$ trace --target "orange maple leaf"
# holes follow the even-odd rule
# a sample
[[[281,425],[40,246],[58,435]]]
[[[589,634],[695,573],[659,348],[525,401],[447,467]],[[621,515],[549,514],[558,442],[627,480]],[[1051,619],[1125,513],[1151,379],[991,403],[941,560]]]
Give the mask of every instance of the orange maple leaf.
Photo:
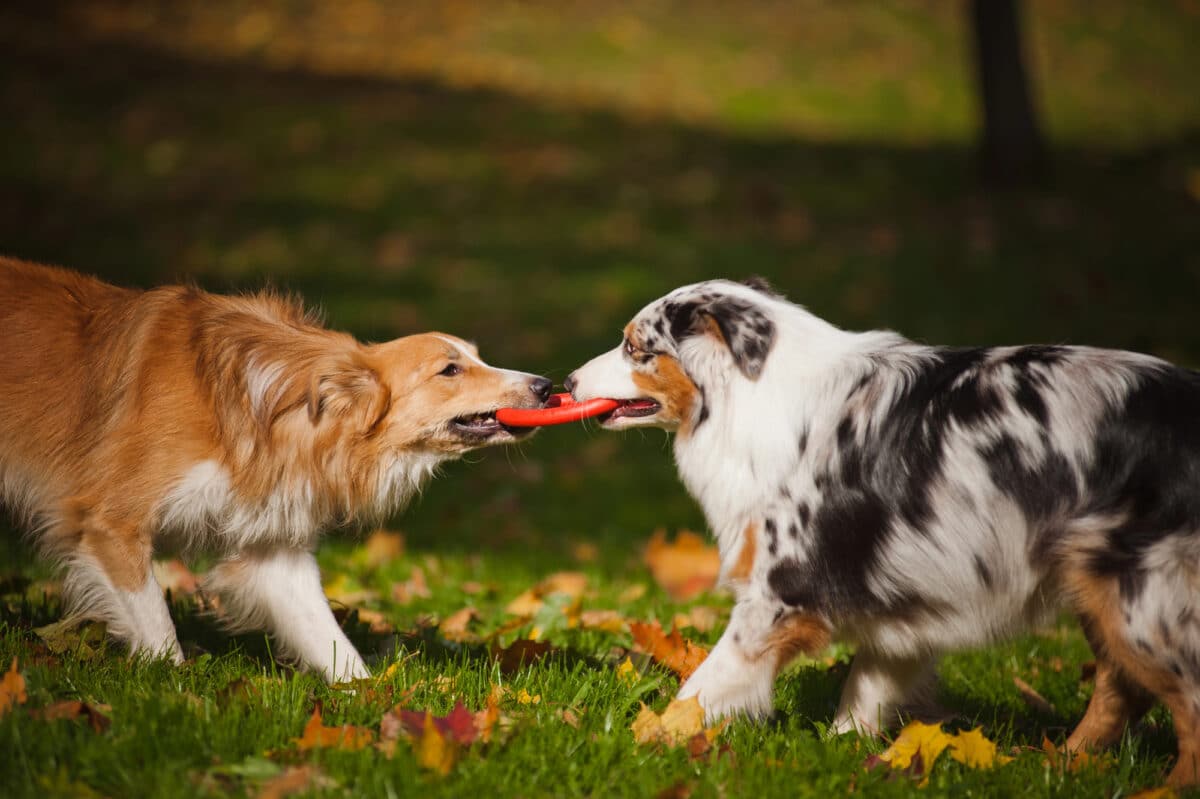
[[[653,622],[630,622],[629,627],[633,637],[635,650],[648,655],[657,662],[677,673],[681,680],[686,680],[699,666],[707,656],[708,650],[684,638],[677,628],[667,635],[658,621]]]
[[[317,706],[305,727],[301,737],[292,739],[300,750],[307,750],[321,748],[332,748],[352,751],[362,749],[371,743],[375,734],[368,729],[351,725],[332,727],[324,726],[322,722],[321,708]]]
[[[705,539],[693,532],[685,530],[679,532],[673,542],[667,542],[665,530],[659,529],[654,532],[645,552],[644,559],[655,581],[674,599],[684,601],[694,598],[715,586],[720,572],[720,560],[717,548],[706,543]]]
[[[18,670],[18,661],[14,656],[10,669],[0,680],[0,717],[4,716],[12,707],[18,704],[24,704],[27,700],[25,680]]]

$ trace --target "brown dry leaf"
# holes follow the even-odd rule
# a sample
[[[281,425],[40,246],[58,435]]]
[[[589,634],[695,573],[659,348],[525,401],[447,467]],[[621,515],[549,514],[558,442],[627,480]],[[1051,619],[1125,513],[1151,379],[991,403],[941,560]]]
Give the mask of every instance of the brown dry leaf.
[[[353,751],[361,749],[369,745],[374,740],[374,733],[367,728],[348,725],[337,727],[327,727],[322,724],[321,710],[319,706],[314,709],[301,737],[292,739],[302,751],[320,748],[332,748]]]
[[[716,608],[705,606],[698,606],[690,609],[687,613],[676,613],[673,619],[672,626],[678,628],[691,627],[701,633],[706,633],[714,629],[721,617],[720,611]]]
[[[479,618],[479,612],[474,607],[465,607],[449,616],[438,625],[439,635],[448,640],[458,642],[476,641],[478,637],[469,630],[471,623]]]
[[[85,718],[95,733],[104,733],[111,725],[111,720],[96,706],[77,700],[63,700],[42,708],[31,711],[31,716],[36,719],[44,721],[52,721],[62,719],[74,720],[80,718]],[[112,710],[106,706],[103,706],[105,710]]]
[[[625,604],[631,603],[645,596],[648,590],[646,584],[642,583],[635,583],[622,590],[618,597],[618,602]]]
[[[578,542],[571,545],[571,551],[572,557],[577,561],[584,563],[593,563],[599,558],[599,549],[596,544],[589,542]]]
[[[715,586],[720,570],[720,561],[717,548],[706,543],[705,539],[693,532],[686,530],[680,531],[673,542],[667,542],[665,530],[659,529],[654,532],[646,548],[644,559],[656,582],[673,598],[680,601],[690,600]]]
[[[324,781],[317,767],[310,765],[290,767],[281,774],[265,782],[257,795],[257,799],[278,799],[316,786]]]
[[[544,598],[554,594],[564,594],[576,601],[581,598],[587,586],[587,576],[579,572],[558,572],[551,575],[513,599],[505,608],[506,613],[519,616],[532,616],[542,609]]]
[[[491,653],[498,659],[502,673],[509,674],[517,672],[523,665],[530,664],[541,659],[554,650],[552,644],[526,639],[518,639],[507,647],[494,646]]]
[[[432,597],[424,572],[420,567],[414,566],[407,581],[393,584],[391,595],[394,602],[403,605],[411,603],[414,599]]]
[[[1013,682],[1019,691],[1022,698],[1029,707],[1038,712],[1049,715],[1055,715],[1057,712],[1053,704],[1044,698],[1039,692],[1026,682],[1019,677],[1013,676]]]
[[[673,700],[660,716],[642,703],[640,712],[631,727],[636,742],[640,744],[661,743],[670,746],[675,746],[688,742],[694,735],[711,733],[709,740],[716,737],[724,725],[706,731],[704,727],[704,710],[695,696],[684,700]]]
[[[377,529],[369,535],[362,546],[352,556],[355,563],[367,569],[374,570],[402,556],[405,550],[405,542],[404,537],[401,533],[384,529]]]
[[[1129,795],[1126,799],[1175,799],[1176,795],[1175,791],[1171,787],[1165,786],[1161,786],[1155,788],[1145,789]]]
[[[14,657],[9,670],[0,681],[0,718],[7,714],[10,709],[18,704],[24,704],[27,700],[26,686],[24,678],[18,670],[18,659]]]
[[[360,588],[347,574],[338,574],[330,581],[323,586],[325,595],[330,601],[338,603],[347,607],[352,607],[366,603],[375,601],[379,599],[379,593],[375,590]]]
[[[618,611],[606,609],[598,609],[596,610],[586,610],[581,612],[578,617],[578,626],[588,629],[596,629],[613,633],[624,632],[627,628],[627,621]]]
[[[669,635],[665,633],[658,621],[652,622],[630,622],[629,627],[633,638],[635,650],[648,655],[657,662],[676,672],[681,681],[687,679],[699,666],[707,656],[708,652],[705,648],[683,638],[679,630],[673,629]]]
[[[578,729],[580,722],[579,716],[575,712],[570,709],[564,709],[560,711],[559,716],[562,721],[573,728]]]
[[[1083,751],[1072,752],[1056,747],[1049,738],[1043,737],[1042,750],[1046,757],[1047,764],[1053,769],[1075,773],[1082,769],[1091,767],[1104,772],[1112,763],[1111,755],[1096,755]]]
[[[153,561],[152,567],[155,578],[160,586],[165,591],[169,590],[174,595],[194,595],[199,588],[199,579],[180,559],[164,560]]]
[[[359,608],[357,612],[358,619],[362,622],[368,625],[371,633],[380,634],[388,634],[395,631],[394,626],[389,623],[383,613],[377,610],[365,609]]]

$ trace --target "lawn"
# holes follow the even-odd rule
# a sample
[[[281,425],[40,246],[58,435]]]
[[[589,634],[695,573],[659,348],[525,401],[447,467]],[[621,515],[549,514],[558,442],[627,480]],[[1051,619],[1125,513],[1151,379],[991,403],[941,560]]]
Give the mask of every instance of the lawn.
[[[299,293],[338,326],[373,341],[434,327],[475,339],[487,360],[556,378],[617,341],[622,324],[644,303],[677,285],[706,277],[764,275],[795,300],[846,328],[891,327],[922,340],[952,343],[1047,341],[1120,346],[1200,365],[1200,94],[1195,93],[1200,17],[1193,4],[1044,2],[1029,23],[1036,73],[1054,149],[1054,174],[1036,190],[992,196],[974,184],[971,166],[972,98],[955,5],[932,3],[754,5],[744,14],[715,3],[648,2],[634,15],[579,2],[554,15],[532,3],[373,3],[269,2],[15,2],[1,7],[0,251],[80,268],[129,285],[188,280],[221,292],[271,284]],[[664,434],[608,435],[583,425],[546,430],[518,449],[488,451],[451,466],[388,528],[403,533],[403,549],[381,559],[359,530],[331,534],[319,554],[330,593],[378,678],[372,685],[335,689],[273,661],[262,636],[224,636],[183,582],[171,594],[187,664],[134,663],[93,637],[45,640],[60,613],[52,574],[9,529],[0,530],[0,664],[16,658],[29,698],[0,718],[0,796],[254,794],[285,773],[320,795],[789,795],[1122,796],[1159,785],[1175,749],[1168,716],[1158,709],[1108,756],[1073,767],[1042,752],[1044,737],[1061,744],[1089,698],[1088,649],[1073,622],[942,662],[940,696],[950,731],[979,727],[1014,761],[987,772],[939,758],[928,779],[863,767],[888,742],[825,735],[850,653],[838,647],[780,678],[776,717],[768,724],[730,723],[708,753],[636,744],[631,727],[643,703],[662,712],[679,684],[674,673],[637,652],[624,620],[598,629],[570,621],[581,611],[614,610],[621,619],[671,621],[697,607],[716,610],[717,624],[684,627],[685,637],[706,647],[718,638],[730,601],[718,592],[677,600],[653,579],[642,554],[655,528],[704,530],[701,513],[677,481]],[[482,712],[491,700],[502,716],[490,741],[465,746],[444,775],[419,738],[376,748],[397,707],[445,716],[459,703]],[[552,596],[529,617],[507,611],[525,591],[563,570],[587,576],[580,596]],[[373,745],[305,748],[304,727],[319,706],[324,724],[367,728]],[[109,723],[38,718],[37,712],[65,699],[101,706]],[[500,651],[534,635],[552,648],[535,662],[515,664]],[[438,625],[468,606],[479,615],[466,635]],[[1017,677],[1049,703],[1022,694]]]

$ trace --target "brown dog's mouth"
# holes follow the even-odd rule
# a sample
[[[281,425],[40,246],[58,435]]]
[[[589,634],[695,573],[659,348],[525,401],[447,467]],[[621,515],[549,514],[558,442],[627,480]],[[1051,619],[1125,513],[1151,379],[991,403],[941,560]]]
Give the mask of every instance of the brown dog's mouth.
[[[486,440],[505,433],[515,438],[522,437],[531,433],[538,428],[517,428],[504,425],[496,419],[494,411],[486,411],[457,417],[450,422],[451,429],[461,437],[476,440]]]
[[[662,408],[659,402],[649,398],[638,398],[626,400],[619,400],[620,404],[612,411],[600,417],[601,423],[620,418],[635,418],[655,415]]]

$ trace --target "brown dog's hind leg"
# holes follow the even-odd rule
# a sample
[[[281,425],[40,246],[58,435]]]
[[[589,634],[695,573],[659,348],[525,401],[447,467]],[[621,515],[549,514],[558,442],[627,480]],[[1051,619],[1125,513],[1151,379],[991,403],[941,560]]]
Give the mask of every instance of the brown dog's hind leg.
[[[1136,723],[1153,704],[1155,698],[1121,674],[1118,668],[1098,652],[1094,690],[1083,718],[1072,733],[1066,745],[1070,751],[1108,746],[1118,741],[1128,725]]]

